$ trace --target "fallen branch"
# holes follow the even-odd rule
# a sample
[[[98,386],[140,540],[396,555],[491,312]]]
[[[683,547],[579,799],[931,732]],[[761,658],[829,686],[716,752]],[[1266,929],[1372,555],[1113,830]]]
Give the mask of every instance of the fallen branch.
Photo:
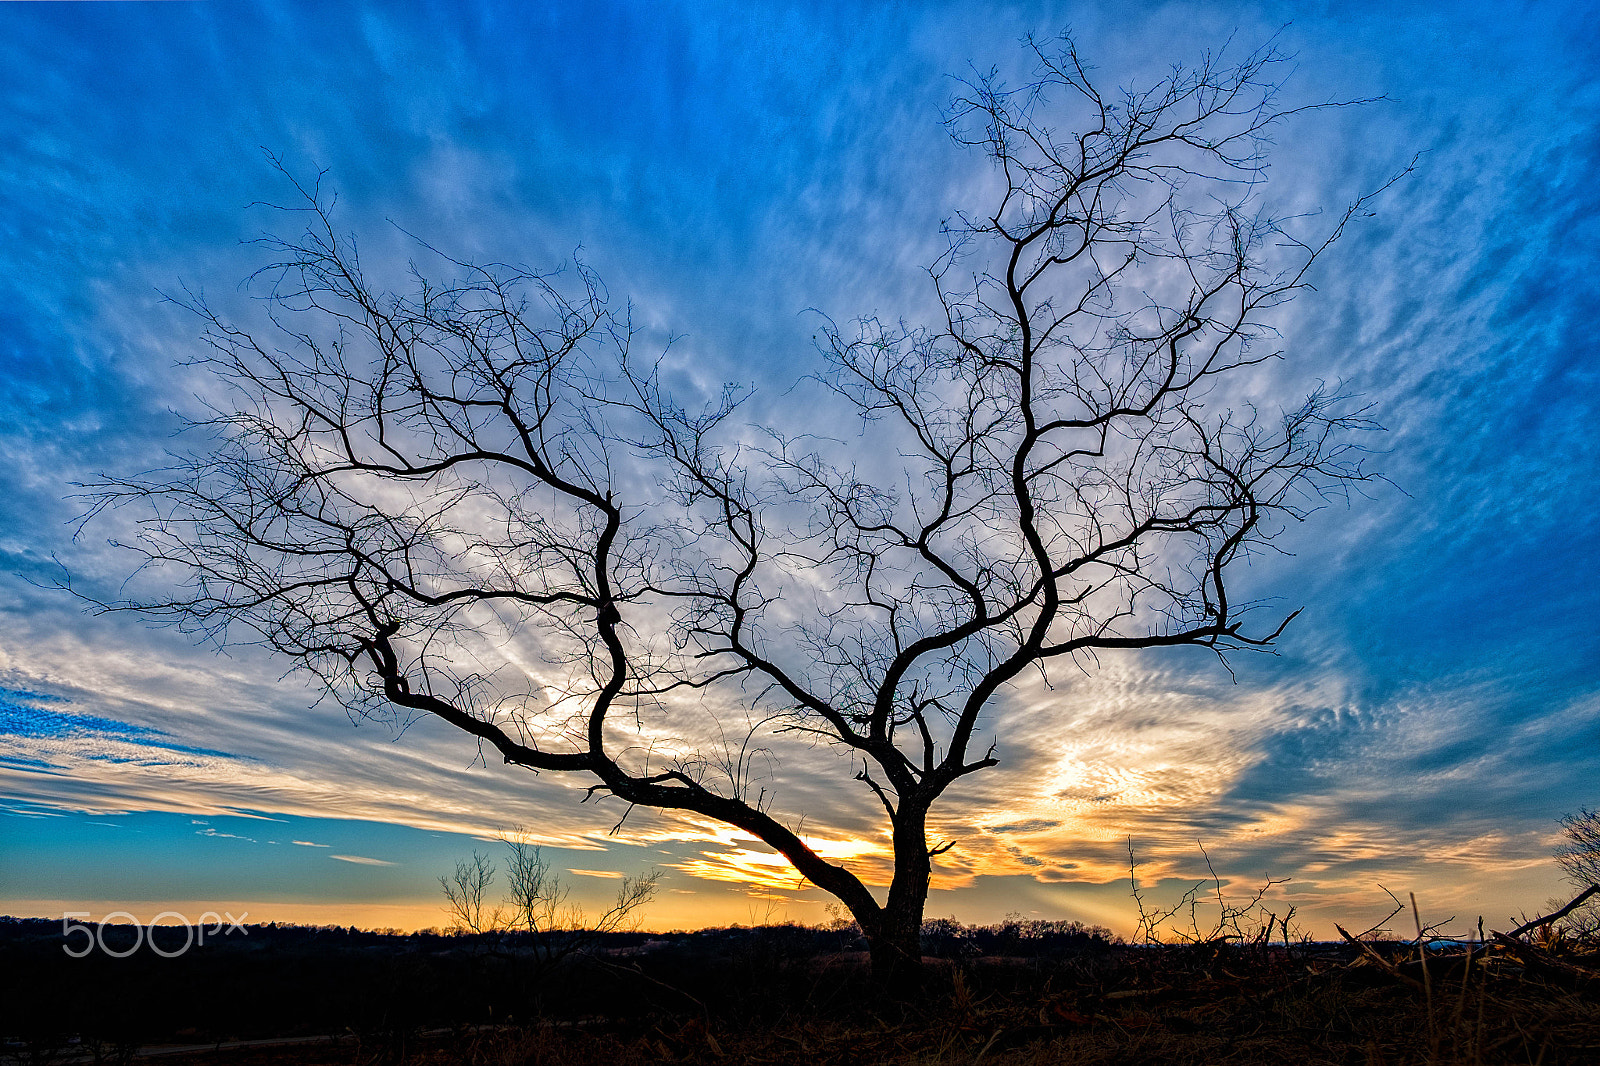
[[[1591,885],[1564,906],[1550,914],[1525,923],[1508,934],[1494,932],[1493,936],[1514,938],[1519,937],[1532,930],[1556,921],[1580,906],[1591,897],[1600,892],[1600,885]],[[1486,955],[1493,944],[1488,939],[1469,950],[1467,958],[1474,959]],[[1480,931],[1482,921],[1480,916]]]
[[[1600,980],[1600,973],[1582,968],[1555,958],[1505,933],[1490,931],[1496,942],[1510,951],[1526,967],[1583,987]]]
[[[1427,991],[1423,983],[1405,974],[1364,941],[1360,940],[1336,923],[1335,927],[1344,939],[1362,951],[1363,955],[1373,961],[1388,974],[1420,991]]]
[[[1532,930],[1556,921],[1580,906],[1591,897],[1600,892],[1600,885],[1591,884],[1588,888],[1560,909],[1546,916],[1529,921],[1508,934],[1494,933],[1496,937],[1504,936],[1513,938],[1518,937]]]

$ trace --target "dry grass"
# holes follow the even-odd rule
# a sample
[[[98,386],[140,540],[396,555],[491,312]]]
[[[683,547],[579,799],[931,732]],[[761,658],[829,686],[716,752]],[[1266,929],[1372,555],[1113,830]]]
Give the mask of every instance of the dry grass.
[[[1480,959],[1469,971],[1442,959],[1422,992],[1373,967],[1330,957],[1293,959],[1280,949],[1256,958],[1186,949],[1122,949],[1106,956],[1046,966],[975,964],[947,971],[923,1008],[842,1009],[818,1016],[814,1004],[798,1003],[764,1020],[727,1015],[661,1015],[624,1024],[589,1018],[586,1024],[543,1024],[428,1038],[399,1034],[336,1046],[225,1050],[170,1059],[185,1066],[296,1063],[302,1066],[444,1066],[627,1066],[662,1063],[947,1066],[978,1063],[1022,1066],[1157,1063],[1166,1066],[1237,1063],[1385,1066],[1469,1063],[1600,1063],[1600,997],[1591,990],[1564,989],[1542,981],[1506,958]]]
[[[928,960],[924,994],[913,1004],[873,996],[864,955],[837,936],[797,927],[712,931],[572,960],[557,972],[518,969],[514,960],[464,954],[449,941],[372,937],[339,939],[262,929],[249,945],[186,960],[62,961],[58,942],[22,929],[0,958],[0,1031],[12,1034],[0,1064],[129,1063],[156,1053],[172,1066],[446,1066],[626,1066],[633,1063],[953,1066],[957,1064],[1351,1064],[1365,1066],[1600,1063],[1600,946],[1547,916],[1491,941],[1424,951],[1434,936],[1413,913],[1418,935],[1413,942],[1269,943],[1266,936],[1131,947],[1076,931],[1057,941],[999,936],[979,950],[970,936],[929,942],[953,957]],[[294,1037],[303,1042],[224,1046],[174,1053],[148,1044]],[[343,1030],[337,1041],[313,1036]]]

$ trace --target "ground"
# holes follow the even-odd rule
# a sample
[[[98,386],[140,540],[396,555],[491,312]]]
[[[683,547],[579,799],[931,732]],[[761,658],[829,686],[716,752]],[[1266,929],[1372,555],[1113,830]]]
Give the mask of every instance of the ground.
[[[1600,982],[1586,976],[1600,961],[1579,944],[1524,940],[1524,950],[1481,952],[1468,968],[1465,947],[1435,947],[1425,975],[1412,946],[1393,942],[1363,953],[1351,945],[1238,943],[1128,947],[1084,930],[1039,937],[940,936],[929,940],[924,992],[912,1002],[875,996],[859,943],[850,931],[780,927],[612,937],[558,963],[542,963],[535,944],[512,940],[370,934],[340,929],[252,927],[248,935],[166,959],[144,949],[122,959],[65,956],[58,923],[0,921],[1,1063],[119,1062],[152,1058],[178,1066],[290,1063],[311,1066],[466,1063],[497,1066],[657,1063],[864,1064],[1222,1064],[1600,1063]]]

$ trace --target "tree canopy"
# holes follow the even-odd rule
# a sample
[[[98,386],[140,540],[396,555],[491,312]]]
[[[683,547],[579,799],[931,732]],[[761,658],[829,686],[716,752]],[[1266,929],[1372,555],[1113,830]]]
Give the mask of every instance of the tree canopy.
[[[1352,433],[1372,425],[1330,386],[1282,409],[1240,390],[1244,371],[1285,354],[1271,312],[1307,287],[1308,270],[1362,205],[1331,219],[1282,220],[1261,208],[1269,131],[1301,109],[1279,105],[1282,58],[1268,47],[1232,64],[1216,56],[1141,89],[1102,90],[1066,38],[1031,44],[1037,77],[1013,90],[991,75],[968,83],[947,117],[953,137],[994,164],[993,201],[951,221],[949,249],[928,272],[944,315],[923,325],[869,318],[820,328],[818,382],[837,406],[798,425],[748,425],[739,385],[711,397],[676,395],[664,383],[659,352],[641,353],[630,315],[581,261],[552,271],[444,258],[444,278],[416,266],[402,292],[373,285],[321,182],[295,182],[301,233],[262,240],[273,261],[255,276],[268,319],[241,326],[197,299],[212,367],[237,400],[205,422],[205,444],[170,469],[100,484],[96,506],[144,506],[132,547],[172,593],[114,603],[222,641],[259,643],[313,673],[348,708],[434,714],[528,771],[573,773],[629,804],[692,813],[749,831],[852,910],[883,974],[911,974],[933,860],[952,844],[928,840],[928,810],[954,783],[999,761],[984,716],[1027,671],[1091,666],[1098,651],[1197,646],[1224,653],[1270,646],[1291,618],[1240,599],[1230,583],[1240,564],[1328,496],[1369,477]],[[795,731],[846,750],[855,779],[881,804],[896,866],[886,896],[813,848],[753,769],[770,731]]]

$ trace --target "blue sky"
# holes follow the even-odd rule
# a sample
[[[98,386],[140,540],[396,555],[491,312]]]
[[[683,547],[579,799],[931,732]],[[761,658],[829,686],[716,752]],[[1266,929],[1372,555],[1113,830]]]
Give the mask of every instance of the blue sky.
[[[581,805],[570,786],[486,768],[447,730],[421,722],[402,737],[322,703],[280,665],[244,649],[224,657],[128,618],[90,618],[48,585],[63,562],[90,591],[113,592],[130,567],[99,528],[74,541],[72,482],[154,466],[209,382],[182,361],[198,352],[199,323],[160,294],[200,288],[225,309],[246,307],[237,283],[262,260],[245,240],[282,221],[252,203],[286,195],[263,150],[302,174],[324,167],[369,261],[391,271],[415,251],[397,225],[463,258],[554,264],[580,249],[658,345],[671,335],[683,389],[754,384],[753,415],[781,413],[789,383],[816,364],[807,313],[925,316],[941,218],[982,198],[986,170],[951,144],[938,121],[960,74],[991,66],[1022,73],[1019,37],[1071,27],[1107,81],[1153,76],[1233,34],[1250,46],[1273,35],[1296,56],[1295,99],[1383,97],[1375,104],[1311,116],[1280,131],[1269,194],[1284,208],[1336,210],[1421,154],[1415,173],[1392,187],[1328,258],[1280,324],[1291,358],[1263,389],[1342,379],[1388,428],[1375,460],[1396,484],[1318,514],[1250,572],[1251,587],[1305,609],[1274,656],[1241,659],[1235,683],[1203,655],[1179,652],[1116,659],[1052,692],[1019,690],[996,712],[1005,765],[949,802],[944,834],[964,841],[929,909],[983,921],[1013,909],[1128,924],[1114,867],[1130,833],[1158,879],[1192,874],[1200,840],[1233,879],[1286,876],[1308,915],[1383,912],[1380,883],[1465,915],[1535,908],[1560,889],[1549,855],[1559,815],[1600,801],[1600,641],[1593,624],[1600,574],[1597,293],[1600,60],[1582,5],[928,4],[245,4],[215,3],[5,4],[0,20],[0,765],[0,911],[44,913],[128,903],[245,903],[299,918],[433,925],[435,877],[505,825],[530,826],[601,896],[609,874],[660,865],[670,873],[656,922],[747,921],[746,877],[800,918],[819,917],[821,897],[766,876],[759,849],[700,827],[647,818],[608,838],[615,812]],[[842,764],[798,754],[773,780],[810,821],[865,839],[872,809],[841,791]]]

